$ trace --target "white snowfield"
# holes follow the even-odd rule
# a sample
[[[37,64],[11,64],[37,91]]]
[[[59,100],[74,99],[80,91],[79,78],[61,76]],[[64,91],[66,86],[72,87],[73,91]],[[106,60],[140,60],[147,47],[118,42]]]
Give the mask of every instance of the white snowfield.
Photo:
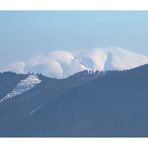
[[[96,48],[98,49],[86,50],[79,50],[73,51],[75,50],[63,51],[64,50],[58,51],[53,51],[45,55],[40,55],[42,56],[35,57],[26,61],[16,62],[6,66],[4,68],[0,68],[0,71],[13,71],[17,73],[25,73],[30,72],[37,73],[41,73],[46,76],[53,78],[65,78],[78,72],[86,70],[94,72],[94,71],[99,70],[97,71],[116,70],[125,70],[137,67],[148,63],[148,57],[119,48]]]
[[[13,92],[11,92],[5,96],[5,97],[0,100],[0,102],[4,102],[5,101],[21,94],[31,89],[37,85],[37,84],[41,83],[41,81],[37,76],[33,75],[29,75],[26,79],[20,81],[17,85],[12,91]]]

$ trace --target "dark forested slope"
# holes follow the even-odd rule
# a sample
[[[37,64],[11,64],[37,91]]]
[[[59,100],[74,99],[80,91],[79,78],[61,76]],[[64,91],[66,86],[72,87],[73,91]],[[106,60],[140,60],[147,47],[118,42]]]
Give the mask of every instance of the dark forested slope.
[[[35,100],[46,100],[41,107],[36,110],[31,114],[26,115],[21,118],[17,118],[12,121],[8,119],[3,122],[0,127],[0,135],[3,136],[148,136],[148,69],[148,65],[145,65],[131,70],[123,71],[113,71],[107,72],[103,74],[98,75],[98,73],[91,78],[90,73],[88,78],[88,74],[85,75],[81,73],[79,73],[67,79],[59,80],[53,80],[57,82],[55,82],[50,86],[48,81],[43,82],[38,86],[32,90],[31,90],[26,93],[32,93],[36,88],[36,94],[32,97],[30,97],[28,103],[34,104]],[[25,94],[17,97],[18,100],[23,100]],[[0,115],[2,120],[4,118],[2,117],[7,115]],[[3,104],[1,104],[0,107],[4,109]],[[21,104],[23,104],[22,101],[17,101]],[[25,108],[28,106],[26,102]],[[8,105],[11,106],[12,102]],[[15,111],[13,114],[15,115]]]

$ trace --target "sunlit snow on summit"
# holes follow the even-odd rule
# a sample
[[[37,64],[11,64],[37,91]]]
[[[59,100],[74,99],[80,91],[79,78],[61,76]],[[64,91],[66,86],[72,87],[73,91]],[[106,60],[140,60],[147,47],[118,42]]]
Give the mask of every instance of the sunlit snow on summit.
[[[63,50],[52,51],[45,55],[34,57],[26,61],[19,61],[12,63],[0,68],[0,72],[7,71],[13,71],[17,73],[26,73],[30,72],[35,73],[41,73],[46,76],[54,78],[65,78],[78,72],[80,72],[86,70],[93,71],[120,70],[124,70],[129,69],[143,65],[148,63],[148,57],[126,50],[119,48],[95,48],[97,49],[87,50],[67,50],[63,51]]]

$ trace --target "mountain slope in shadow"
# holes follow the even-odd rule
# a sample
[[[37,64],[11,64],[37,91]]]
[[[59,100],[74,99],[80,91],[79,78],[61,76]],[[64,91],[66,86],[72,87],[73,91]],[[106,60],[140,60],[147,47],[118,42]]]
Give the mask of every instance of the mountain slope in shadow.
[[[14,120],[11,124],[5,123],[0,128],[0,135],[3,136],[53,136],[57,137],[62,136],[79,136],[88,137],[86,136],[98,137],[127,136],[125,137],[132,136],[148,136],[148,90],[148,65],[145,65],[131,70],[123,71],[109,71],[94,79],[92,79],[86,83],[81,83],[81,85],[77,85],[68,89],[56,97],[51,101],[48,100],[42,107],[38,109],[32,114],[23,118],[18,120]],[[39,98],[44,98],[43,93]],[[65,82],[63,82],[62,85],[64,89]]]

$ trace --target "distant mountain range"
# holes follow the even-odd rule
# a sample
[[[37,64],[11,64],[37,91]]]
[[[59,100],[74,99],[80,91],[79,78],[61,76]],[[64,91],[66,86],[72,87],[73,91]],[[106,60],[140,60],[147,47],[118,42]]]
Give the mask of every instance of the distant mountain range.
[[[18,73],[29,73],[27,72],[36,73],[41,73],[46,76],[52,78],[66,78],[76,73],[80,72],[85,71],[85,70],[94,72],[96,71],[117,70],[125,70],[130,69],[146,64],[148,64],[148,57],[119,48],[97,48],[99,49],[85,50],[79,50],[73,51],[75,50],[63,51],[64,50],[56,51],[51,51],[50,53],[36,57],[30,59],[25,61],[21,61],[13,63],[10,64],[0,68],[0,72],[7,71],[12,71]]]
[[[113,136],[148,136],[148,65],[144,65],[139,67],[128,70],[120,71],[90,71],[86,70],[75,74],[65,79],[56,79],[47,77],[40,74],[19,74],[8,72],[0,73],[0,136],[38,136],[36,137],[45,136],[59,136],[90,136],[94,137]],[[130,59],[131,55],[128,52],[129,59],[125,60],[122,56],[118,58],[113,54],[109,53],[108,56],[109,65],[105,64],[106,70],[111,70],[107,67],[112,67],[113,70],[120,65],[121,70],[125,68],[119,61],[129,62],[128,60],[139,60],[138,65],[140,62],[141,56],[136,56]],[[129,68],[135,67],[134,64],[130,63]],[[97,51],[100,55],[101,50]],[[147,58],[143,59],[146,63]]]

